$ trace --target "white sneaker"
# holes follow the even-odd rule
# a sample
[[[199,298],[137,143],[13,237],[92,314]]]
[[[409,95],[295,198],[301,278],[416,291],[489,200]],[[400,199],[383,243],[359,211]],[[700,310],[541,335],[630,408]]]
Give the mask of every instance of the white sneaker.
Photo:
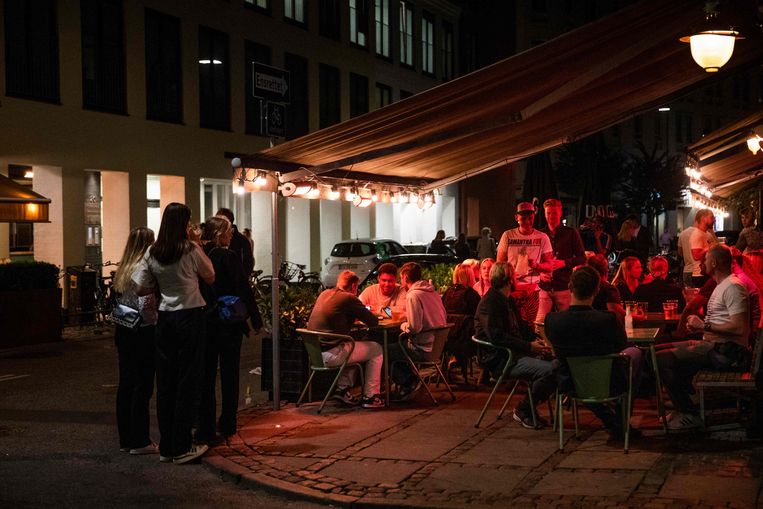
[[[174,459],[170,456],[166,456],[160,455],[159,457],[159,461],[162,463],[171,463],[173,460]]]
[[[208,446],[203,444],[197,445],[192,445],[189,451],[183,454],[175,456],[173,459],[173,464],[184,464],[194,460],[202,456],[208,450]]]
[[[152,442],[147,445],[143,447],[130,449],[129,452],[132,455],[137,455],[158,454],[159,452],[158,445]]]
[[[692,414],[679,412],[674,412],[671,416],[667,423],[668,430],[677,431],[695,429],[701,427],[702,423],[701,419],[697,416]]]

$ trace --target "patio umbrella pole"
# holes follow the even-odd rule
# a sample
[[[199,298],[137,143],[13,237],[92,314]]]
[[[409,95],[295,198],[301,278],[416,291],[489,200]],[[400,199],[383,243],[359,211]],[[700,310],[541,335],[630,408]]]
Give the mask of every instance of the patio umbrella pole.
[[[272,224],[271,228],[272,236],[271,240],[272,244],[271,252],[272,260],[272,286],[271,291],[272,313],[271,321],[272,327],[272,366],[273,410],[280,410],[280,354],[279,321],[280,310],[279,301],[280,288],[279,273],[279,237],[278,214],[278,191],[271,193],[272,220]]]

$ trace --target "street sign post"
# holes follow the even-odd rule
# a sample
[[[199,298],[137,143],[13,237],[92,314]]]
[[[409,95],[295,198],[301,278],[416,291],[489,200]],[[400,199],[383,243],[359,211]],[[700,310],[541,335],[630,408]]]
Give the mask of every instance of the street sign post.
[[[252,62],[253,84],[252,96],[273,102],[287,104],[290,102],[290,77],[288,71],[256,62]]]

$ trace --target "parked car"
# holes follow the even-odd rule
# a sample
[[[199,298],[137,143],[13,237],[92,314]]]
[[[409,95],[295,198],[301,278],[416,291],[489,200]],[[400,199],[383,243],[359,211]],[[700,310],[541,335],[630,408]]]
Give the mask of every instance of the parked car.
[[[393,256],[407,253],[406,249],[396,241],[389,239],[354,239],[341,241],[334,246],[329,256],[325,259],[321,278],[324,286],[329,287],[335,286],[339,274],[344,270],[351,270],[357,274],[362,281],[366,278],[369,272],[381,262]]]
[[[449,254],[412,254],[404,254],[392,256],[385,260],[378,263],[370,270],[365,278],[361,277],[360,287],[364,286],[367,282],[371,283],[375,282],[378,275],[378,269],[380,265],[387,262],[395,264],[398,268],[409,262],[415,262],[424,268],[443,263],[456,265],[459,261],[455,255]]]

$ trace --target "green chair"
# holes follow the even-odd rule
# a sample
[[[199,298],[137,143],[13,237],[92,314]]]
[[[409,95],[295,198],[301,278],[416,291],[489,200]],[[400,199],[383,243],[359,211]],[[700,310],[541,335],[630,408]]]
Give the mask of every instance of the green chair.
[[[507,358],[502,371],[481,411],[480,415],[474,425],[475,428],[478,428],[498,388],[507,376],[514,363],[514,357],[511,349],[505,346],[492,343],[473,336],[471,340],[479,345],[506,352]],[[497,420],[501,419],[520,382],[524,382],[527,387],[527,393],[530,405],[533,424],[537,427],[537,420],[535,408],[532,395],[531,384],[520,378],[516,378],[514,384],[498,414]]]
[[[572,403],[573,416],[575,427],[575,436],[578,437],[578,410],[577,403],[603,404],[610,402],[616,402],[622,405],[624,437],[624,452],[628,454],[632,392],[632,366],[629,357],[618,353],[599,356],[568,357],[567,362],[575,391],[568,395]],[[611,385],[612,373],[615,360],[622,357],[628,361],[627,390],[617,394],[612,394]],[[559,440],[559,450],[564,451],[564,434],[562,403],[562,395],[557,391],[556,402],[556,411],[558,418]]]
[[[416,376],[421,382],[432,400],[434,405],[439,405],[428,386],[428,380],[435,376],[438,383],[441,380],[445,385],[454,402],[456,398],[449,384],[440,367],[444,348],[447,341],[450,330],[453,326],[451,322],[442,327],[435,328],[424,330],[416,334],[416,336],[428,333],[434,333],[434,340],[431,352],[426,353],[423,359],[413,360],[410,356],[407,346],[402,342],[408,339],[402,334],[398,341],[405,359],[397,362],[407,362]],[[427,373],[422,370],[429,367],[431,371]],[[415,336],[410,340],[415,343]]]
[[[357,366],[360,370],[361,376],[361,385],[363,380],[363,373],[362,366],[358,363],[348,363],[347,361],[351,356],[355,346],[355,341],[353,337],[347,335],[315,331],[304,329],[296,329],[302,340],[308,354],[311,372],[307,382],[296,404],[299,407],[305,395],[311,386],[315,373],[320,371],[323,372],[337,370],[337,373],[329,389],[323,399],[317,411],[320,414],[328,398],[334,391],[341,375],[345,368],[353,366]],[[322,347],[327,346],[336,346],[342,343],[349,343],[349,350],[341,365],[333,367],[326,366],[322,356]]]

